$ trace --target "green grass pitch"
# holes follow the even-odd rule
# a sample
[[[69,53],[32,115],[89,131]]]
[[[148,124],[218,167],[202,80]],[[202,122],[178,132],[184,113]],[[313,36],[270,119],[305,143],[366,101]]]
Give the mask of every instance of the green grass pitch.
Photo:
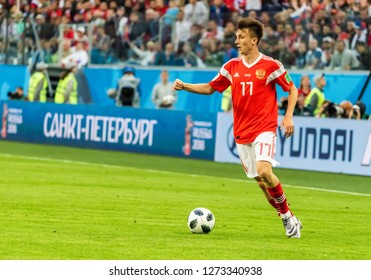
[[[274,169],[283,185],[293,211],[303,222],[302,239],[289,239],[285,237],[282,223],[275,212],[265,200],[260,190],[252,180],[245,179],[241,166],[234,164],[225,164],[206,161],[115,152],[19,143],[2,141],[0,147],[1,178],[0,185],[0,258],[14,260],[82,260],[192,260],[235,260],[371,260],[371,177],[278,169]],[[207,207],[216,215],[216,226],[210,234],[198,235],[189,232],[186,221],[189,212],[195,207]]]

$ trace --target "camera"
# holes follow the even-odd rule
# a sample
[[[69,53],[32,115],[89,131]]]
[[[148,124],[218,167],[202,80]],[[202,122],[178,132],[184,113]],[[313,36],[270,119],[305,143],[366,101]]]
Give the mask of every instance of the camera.
[[[19,100],[24,98],[23,93],[23,88],[21,87],[17,87],[15,91],[13,92],[9,91],[7,94],[8,98],[11,100]]]
[[[327,117],[332,118],[343,118],[345,113],[345,111],[343,108],[336,104],[332,102],[329,102],[327,106],[325,107],[324,112]]]

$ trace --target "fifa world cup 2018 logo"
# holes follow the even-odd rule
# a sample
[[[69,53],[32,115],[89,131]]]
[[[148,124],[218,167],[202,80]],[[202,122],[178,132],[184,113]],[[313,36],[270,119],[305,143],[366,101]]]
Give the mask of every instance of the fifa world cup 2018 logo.
[[[4,103],[3,106],[2,123],[1,136],[2,138],[6,138],[7,134],[7,119],[8,111],[8,107],[6,103]]]
[[[192,133],[193,123],[191,115],[187,115],[186,118],[185,136],[185,144],[183,150],[184,154],[187,156],[191,154],[191,137]]]

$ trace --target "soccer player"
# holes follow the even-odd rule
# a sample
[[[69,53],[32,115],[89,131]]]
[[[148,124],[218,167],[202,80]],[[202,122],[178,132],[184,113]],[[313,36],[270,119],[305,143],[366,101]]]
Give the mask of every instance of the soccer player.
[[[277,83],[284,91],[289,91],[287,110],[279,127],[284,130],[285,137],[290,137],[294,132],[294,126],[292,118],[298,94],[297,89],[282,64],[278,61],[259,52],[258,45],[263,35],[264,25],[253,18],[243,18],[238,23],[235,42],[241,56],[230,60],[224,64],[214,79],[208,83],[192,84],[176,79],[173,85],[173,90],[183,90],[197,94],[210,95],[216,91],[221,92],[232,86],[232,97],[234,121],[234,137],[237,144],[238,153],[247,177],[255,179],[271,205],[278,210],[288,237],[300,238],[301,223],[290,210],[282,187],[279,180],[271,169],[278,163],[274,159],[278,112],[276,92],[275,87]]]

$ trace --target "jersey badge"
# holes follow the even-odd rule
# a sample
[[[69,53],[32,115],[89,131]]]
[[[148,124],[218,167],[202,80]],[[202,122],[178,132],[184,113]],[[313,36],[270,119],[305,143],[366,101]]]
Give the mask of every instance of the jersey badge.
[[[285,77],[287,84],[290,84],[291,80],[292,81],[290,76],[287,72],[285,76]]]
[[[258,69],[260,70],[256,70],[255,75],[256,73],[256,78],[260,79],[261,80],[265,78],[266,72],[264,69]]]

